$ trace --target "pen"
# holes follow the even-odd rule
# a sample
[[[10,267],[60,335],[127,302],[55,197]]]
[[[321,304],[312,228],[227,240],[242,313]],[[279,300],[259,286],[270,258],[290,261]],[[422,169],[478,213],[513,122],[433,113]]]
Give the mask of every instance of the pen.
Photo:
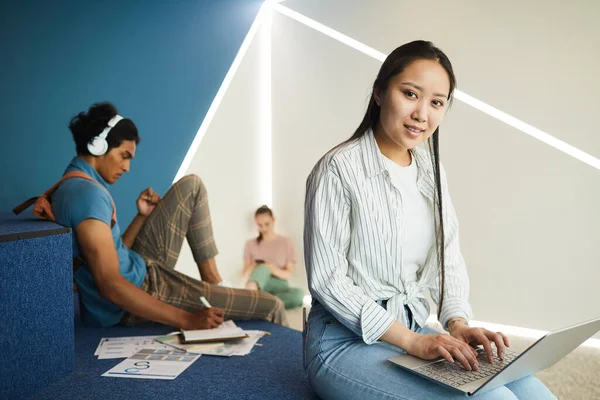
[[[211,308],[211,307],[210,303],[206,300],[204,296],[202,296],[201,295],[200,300],[205,307],[207,308]]]

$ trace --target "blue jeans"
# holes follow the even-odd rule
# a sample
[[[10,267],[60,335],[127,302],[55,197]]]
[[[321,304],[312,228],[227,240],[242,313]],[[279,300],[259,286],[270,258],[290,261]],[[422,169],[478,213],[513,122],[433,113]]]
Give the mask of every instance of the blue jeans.
[[[376,399],[417,399],[421,400],[432,399],[464,399],[467,395],[429,381],[404,370],[388,361],[390,357],[406,353],[401,349],[383,342],[371,345],[366,345],[362,339],[336,320],[322,305],[314,300],[303,335],[304,341],[304,367],[313,390],[323,399],[357,399],[361,400]],[[557,398],[537,378],[530,376],[474,397],[482,400],[511,399],[530,399],[540,400]],[[440,333],[426,327],[421,329],[412,319],[407,308],[407,321],[412,321],[411,330],[424,334]]]

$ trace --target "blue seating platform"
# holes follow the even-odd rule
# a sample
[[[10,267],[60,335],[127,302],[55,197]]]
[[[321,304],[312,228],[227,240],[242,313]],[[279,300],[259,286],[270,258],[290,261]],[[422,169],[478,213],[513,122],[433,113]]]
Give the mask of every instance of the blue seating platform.
[[[81,322],[78,296],[72,292],[71,231],[48,221],[40,221],[27,214],[21,217],[0,213],[0,294],[3,325],[1,336],[0,399],[145,399],[311,399],[316,398],[302,367],[302,336],[300,332],[264,321],[235,321],[242,329],[267,331],[272,334],[263,337],[249,355],[228,357],[202,356],[174,380],[127,379],[100,376],[124,359],[97,359],[94,353],[102,337],[162,335],[174,331],[172,327],[157,324],[135,327],[121,327],[102,328],[86,326]]]
[[[240,357],[234,356],[230,357],[202,356],[178,377],[173,381],[101,377],[103,373],[122,361],[122,359],[99,360],[93,355],[101,337],[160,335],[170,332],[172,328],[159,325],[136,327],[91,328],[75,325],[75,369],[72,373],[35,394],[31,399],[103,399],[195,399],[316,399],[310,387],[302,366],[302,352],[301,333],[293,330],[262,321],[243,321],[236,324],[244,329],[265,330],[271,333],[259,341],[263,346],[257,347],[247,356]]]
[[[39,220],[30,214],[16,216],[11,213],[0,213],[0,317],[0,399],[22,398],[71,372],[74,364],[74,336],[72,257],[72,231],[52,222]]]
[[[93,354],[102,337],[162,335],[173,331],[173,328],[157,324],[134,327],[119,326],[108,328],[86,327],[77,318],[75,324],[75,367],[72,373],[36,393],[31,399],[102,399],[195,399],[316,399],[302,367],[302,333],[297,331],[264,321],[240,321],[235,323],[241,328],[251,330],[262,330],[272,333],[260,339],[261,346],[255,346],[250,355],[226,357],[203,355],[193,364],[174,380],[159,380],[114,378],[100,376],[124,359],[108,359],[100,360]],[[77,295],[74,304],[76,318],[79,312]]]

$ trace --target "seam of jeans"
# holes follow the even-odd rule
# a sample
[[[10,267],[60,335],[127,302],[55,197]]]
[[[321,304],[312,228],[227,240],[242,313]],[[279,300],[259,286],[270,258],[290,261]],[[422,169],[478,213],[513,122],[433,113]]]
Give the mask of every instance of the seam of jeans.
[[[319,354],[318,356],[322,362],[322,365],[330,370],[334,373],[348,380],[361,386],[363,386],[376,392],[384,394],[400,400],[411,400],[405,397],[400,397],[395,394],[393,394],[359,381],[344,374],[336,370],[331,366],[327,364],[323,357]]]
[[[306,320],[304,329],[302,333],[302,337],[303,343],[302,342],[303,348],[303,367],[306,372],[307,368],[307,343],[309,332],[310,326]]]
[[[318,352],[319,354],[324,351],[323,350],[322,346],[323,342],[323,336],[324,336],[327,325],[323,323],[322,325],[323,325],[320,333],[318,337]]]

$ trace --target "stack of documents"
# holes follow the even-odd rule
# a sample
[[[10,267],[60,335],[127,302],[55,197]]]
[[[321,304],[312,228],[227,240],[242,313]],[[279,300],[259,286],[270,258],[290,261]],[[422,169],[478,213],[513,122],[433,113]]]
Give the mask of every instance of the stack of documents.
[[[229,320],[224,322],[219,328],[212,329],[175,332],[167,336],[157,337],[156,341],[190,353],[199,354],[221,356],[243,356],[249,354],[260,338],[264,336],[268,332],[251,330],[245,331],[235,325],[233,321]]]
[[[165,336],[145,336],[102,338],[94,354],[100,359],[128,358],[142,350],[182,351],[192,354],[201,354],[219,356],[243,356],[250,353],[261,337],[269,333],[263,331],[251,330],[245,331],[235,325],[234,321],[226,321],[219,328],[202,330],[185,330],[174,332]]]
[[[202,351],[207,349],[216,348],[223,346],[224,344],[223,342],[219,342],[201,343],[197,344],[193,343],[189,344],[182,343],[181,337],[179,333],[174,335],[160,336],[153,339],[160,343],[170,346],[173,348],[183,351],[198,354]]]
[[[245,337],[241,339],[235,339],[224,342],[194,343],[182,343],[182,335],[172,335],[159,337],[155,338],[156,341],[190,353],[197,354],[220,356],[243,356],[249,354],[260,338],[261,338],[268,332],[250,330],[244,332]]]
[[[240,328],[236,326],[237,327],[199,330],[182,330],[181,333],[183,343],[199,343],[218,342],[222,342],[237,339],[242,339],[249,336]]]

